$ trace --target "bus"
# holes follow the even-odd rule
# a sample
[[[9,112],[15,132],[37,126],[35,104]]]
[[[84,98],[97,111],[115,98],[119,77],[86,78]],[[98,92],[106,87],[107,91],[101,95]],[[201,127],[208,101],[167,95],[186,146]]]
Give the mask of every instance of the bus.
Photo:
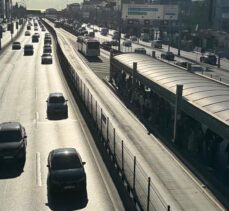
[[[78,51],[85,55],[85,56],[90,57],[96,57],[100,56],[100,44],[98,40],[89,38],[87,37],[78,37],[77,41],[77,45]]]

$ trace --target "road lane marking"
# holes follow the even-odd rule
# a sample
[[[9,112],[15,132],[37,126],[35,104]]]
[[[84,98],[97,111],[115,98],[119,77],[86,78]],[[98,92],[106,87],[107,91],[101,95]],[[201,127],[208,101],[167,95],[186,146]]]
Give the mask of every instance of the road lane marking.
[[[39,113],[37,111],[35,114],[35,118],[36,128],[38,128],[38,127]]]
[[[35,98],[37,101],[37,88],[35,86]]]
[[[42,186],[41,173],[41,165],[40,156],[40,152],[37,152],[36,155],[36,185],[41,186]]]

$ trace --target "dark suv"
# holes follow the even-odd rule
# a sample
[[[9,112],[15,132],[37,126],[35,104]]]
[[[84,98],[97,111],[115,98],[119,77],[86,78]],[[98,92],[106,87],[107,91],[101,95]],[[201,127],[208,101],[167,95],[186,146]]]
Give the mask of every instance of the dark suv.
[[[68,115],[68,108],[67,101],[64,97],[62,93],[50,93],[48,98],[46,102],[47,102],[47,116],[49,120],[50,118],[50,117],[58,115],[64,115],[67,119]]]
[[[164,59],[171,61],[174,61],[175,55],[171,52],[165,52],[161,53],[161,58]]]
[[[5,123],[0,123],[0,159],[5,159],[3,160],[10,159],[16,159],[16,160],[24,162],[26,157],[27,136],[25,129],[20,123],[16,122],[3,122]]]
[[[82,162],[82,160],[78,152],[73,148],[61,148],[53,150],[49,153],[48,160],[48,180],[47,178],[48,189],[51,194],[66,191],[76,190],[79,191],[84,194],[86,193],[86,174],[84,170],[84,168],[85,162]]]

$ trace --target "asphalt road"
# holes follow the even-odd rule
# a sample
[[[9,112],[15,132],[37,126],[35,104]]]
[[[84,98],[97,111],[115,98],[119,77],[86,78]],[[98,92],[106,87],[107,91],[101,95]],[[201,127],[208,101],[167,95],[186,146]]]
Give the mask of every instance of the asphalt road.
[[[41,35],[40,42],[34,44],[35,52],[33,56],[23,56],[23,50],[15,51],[8,47],[0,56],[0,116],[1,122],[6,121],[20,121],[26,130],[28,138],[27,153],[25,166],[22,168],[12,161],[7,161],[0,166],[0,210],[17,211],[21,210],[25,211],[38,210],[74,210],[78,209],[87,210],[110,210],[124,210],[122,203],[112,181],[98,152],[86,125],[69,91],[61,73],[56,54],[53,58],[54,60],[53,65],[41,65],[41,57],[43,45],[44,32],[39,31]],[[48,195],[46,182],[47,178],[47,166],[46,168],[48,154],[51,150],[59,147],[75,147],[79,152],[83,160],[86,161],[85,169],[87,176],[87,197],[83,198],[76,194],[64,194],[56,198]],[[46,100],[50,92],[58,92],[63,92],[68,101],[69,111],[69,115],[68,119],[51,121],[46,118]],[[25,37],[24,34],[17,39],[23,44],[31,43],[31,37]]]
[[[201,54],[196,52],[189,52],[181,50],[181,57],[174,56],[176,61],[183,60],[186,58],[193,61],[195,63],[197,63],[204,67],[204,71],[205,70],[207,66],[208,70],[203,72],[205,76],[212,78],[216,80],[219,80],[225,83],[229,84],[229,60],[225,59],[221,59],[221,68],[217,68],[217,66],[210,65],[203,63],[199,63]],[[156,51],[156,57],[160,58],[161,52],[165,52],[168,50],[168,46],[164,44],[162,49],[158,49],[152,48],[150,43],[139,41],[139,43],[135,42],[132,42],[132,47],[130,48],[125,47],[121,45],[121,50],[124,52],[134,52],[134,49],[137,48],[143,47],[145,48],[148,55],[152,55],[152,51]],[[100,42],[101,43],[106,40],[112,40],[112,36],[110,35],[104,36],[99,33],[101,32],[96,32],[95,35],[96,37]],[[170,51],[177,55],[178,50],[176,48],[170,47]],[[90,31],[94,30],[93,29],[92,25],[91,28],[86,28]],[[113,30],[110,30],[111,35],[113,32]],[[201,74],[203,73],[197,72],[197,74]],[[97,28],[99,31],[99,27],[94,27]],[[121,42],[122,43],[124,39],[122,39]],[[173,63],[175,62],[170,62]]]

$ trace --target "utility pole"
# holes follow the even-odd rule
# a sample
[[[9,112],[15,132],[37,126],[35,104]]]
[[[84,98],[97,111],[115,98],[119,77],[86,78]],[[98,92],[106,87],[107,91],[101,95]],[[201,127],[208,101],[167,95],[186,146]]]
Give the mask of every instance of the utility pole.
[[[168,48],[168,52],[170,52],[171,38],[171,30],[172,32],[171,27],[171,23],[172,19],[171,21],[172,17],[173,16],[170,16],[169,23],[169,39]],[[169,2],[169,6],[171,9],[171,0]]]
[[[121,39],[122,25],[122,9],[123,7],[122,0],[120,0],[120,11],[119,26],[119,32],[118,45],[119,43],[118,48],[119,53],[121,50]]]

